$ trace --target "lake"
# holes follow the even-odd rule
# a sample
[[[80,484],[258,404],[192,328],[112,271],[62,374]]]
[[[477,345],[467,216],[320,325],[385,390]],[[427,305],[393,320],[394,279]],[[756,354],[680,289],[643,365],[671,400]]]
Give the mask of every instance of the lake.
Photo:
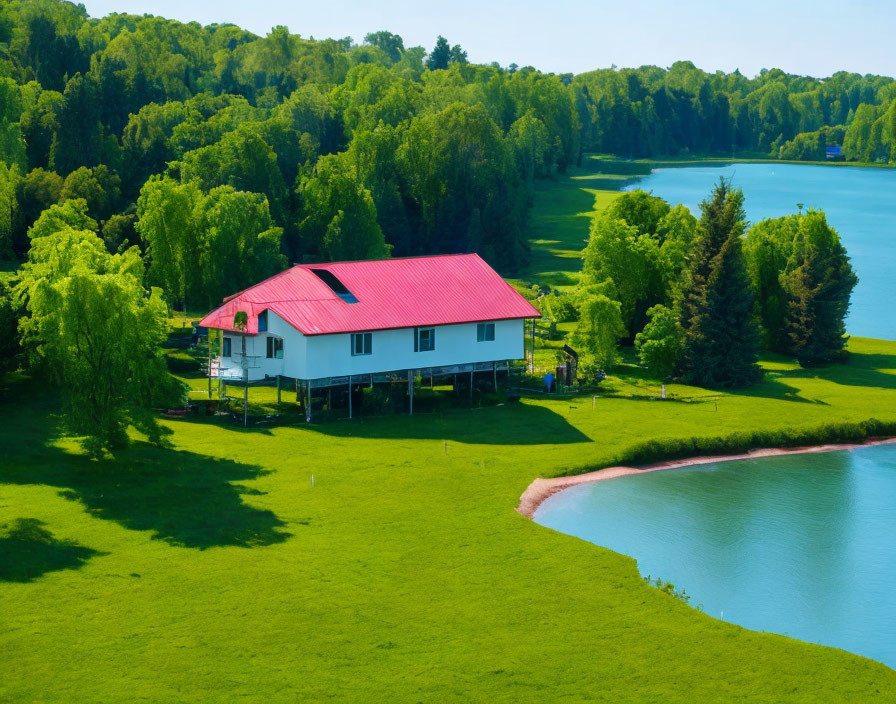
[[[533,518],[537,523],[635,557],[640,573],[673,582],[709,615],[756,630],[775,632],[807,641],[839,647],[896,666],[896,444],[825,453],[756,458],[647,473],[574,486],[552,496],[541,505]]]
[[[851,311],[847,321],[849,334],[896,340],[896,313],[891,298],[896,289],[896,171],[891,169],[793,164],[741,164],[657,169],[628,187],[648,190],[672,204],[683,203],[699,218],[699,203],[705,199],[720,176],[733,179],[735,185],[744,191],[747,217],[751,222],[798,212],[797,203],[825,211],[829,222],[840,234],[859,277],[859,283],[853,293]]]

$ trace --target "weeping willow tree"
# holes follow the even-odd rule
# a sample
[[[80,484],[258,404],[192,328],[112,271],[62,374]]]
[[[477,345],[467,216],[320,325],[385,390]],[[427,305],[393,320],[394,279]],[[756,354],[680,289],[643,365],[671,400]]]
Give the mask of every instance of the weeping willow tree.
[[[127,428],[132,424],[155,442],[161,442],[164,430],[156,421],[153,407],[181,402],[184,392],[183,385],[168,373],[160,347],[167,334],[166,309],[160,289],[147,290],[143,283],[144,266],[136,248],[111,256],[100,238],[90,231],[66,228],[34,239],[16,291],[28,314],[19,321],[23,342],[35,370],[60,388],[68,431],[83,437],[82,444],[91,456],[98,457],[128,444]]]

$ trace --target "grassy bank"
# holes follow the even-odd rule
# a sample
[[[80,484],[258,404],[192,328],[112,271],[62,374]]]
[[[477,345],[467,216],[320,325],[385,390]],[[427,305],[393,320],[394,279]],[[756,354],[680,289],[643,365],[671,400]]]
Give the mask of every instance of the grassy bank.
[[[561,289],[575,284],[575,274],[581,270],[580,253],[588,236],[591,215],[607,206],[625,186],[632,184],[655,168],[681,167],[741,163],[757,163],[894,168],[889,165],[875,163],[786,161],[758,157],[740,156],[733,158],[714,157],[696,158],[672,158],[627,160],[605,155],[587,155],[581,167],[571,168],[568,174],[557,176],[554,180],[538,182],[535,208],[532,212],[530,225],[532,254],[529,264],[511,280],[519,284],[535,281]]]
[[[854,339],[850,365],[806,372],[780,360],[768,360],[769,380],[744,394],[719,394],[673,385],[674,401],[643,400],[643,386],[626,397],[623,386],[599,400],[546,398],[492,408],[258,431],[205,421],[165,421],[174,433],[169,450],[137,444],[114,460],[90,462],[54,431],[55,398],[22,380],[6,381],[0,465],[3,563],[21,566],[0,575],[1,649],[0,698],[4,701],[316,701],[324,699],[375,701],[518,701],[522,700],[805,701],[891,700],[896,691],[896,672],[860,657],[718,622],[643,584],[632,560],[534,524],[512,511],[532,477],[597,467],[637,450],[646,436],[669,442],[676,438],[724,438],[761,429],[772,432],[864,421],[872,411],[881,422],[896,423],[896,344]]]
[[[536,525],[512,509],[535,476],[559,476],[617,463],[765,444],[852,439],[896,428],[896,343],[854,338],[849,364],[805,371],[783,358],[767,357],[765,382],[741,393],[722,393],[669,384],[667,401],[658,401],[659,383],[630,365],[601,386],[597,398],[576,396],[533,398],[501,406],[247,430],[216,418],[166,420],[172,445],[162,450],[139,441],[113,459],[90,461],[58,430],[56,394],[17,376],[0,385],[0,702],[283,702],[310,701],[468,702],[571,701],[753,702],[892,701],[896,693],[896,671],[857,656],[717,621],[646,585],[629,558]],[[541,187],[534,217],[533,265],[517,282],[532,278],[572,286],[591,211],[604,206],[641,165],[592,160],[587,167]],[[269,408],[277,393],[270,388],[252,388],[252,405]],[[189,368],[190,356],[173,352],[175,365]],[[194,397],[203,396],[204,380],[193,377]]]

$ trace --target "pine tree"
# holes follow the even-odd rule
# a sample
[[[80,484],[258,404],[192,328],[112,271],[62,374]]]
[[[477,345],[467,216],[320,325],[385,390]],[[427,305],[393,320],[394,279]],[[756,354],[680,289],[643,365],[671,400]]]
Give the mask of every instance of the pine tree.
[[[692,320],[691,327],[685,339],[685,369],[684,380],[688,383],[713,388],[725,388],[745,386],[760,380],[761,371],[757,363],[760,343],[759,329],[753,313],[754,300],[744,262],[741,237],[732,233],[722,247],[708,281],[702,308]]]
[[[837,232],[828,226],[823,212],[811,212],[802,218],[791,257],[782,278],[782,285],[788,295],[787,316],[787,333],[790,349],[802,367],[843,360],[848,339],[845,330],[845,318],[849,308],[851,293],[858,281]]]
[[[451,50],[447,41],[443,36],[439,35],[435,46],[427,60],[427,68],[432,71],[437,70],[442,70],[447,69],[451,56]]]
[[[729,236],[740,236],[747,226],[743,206],[744,197],[740,190],[732,188],[730,181],[720,178],[719,183],[714,187],[711,198],[700,203],[702,215],[697,227],[696,239],[693,252],[689,259],[689,273],[681,301],[681,325],[686,332],[690,329],[692,320],[699,314],[704,305],[707,284],[715,265],[715,260]]]
[[[743,255],[741,236],[745,228],[742,191],[732,188],[729,181],[721,179],[714,189],[711,199],[701,204],[702,216],[698,226],[698,236],[693,255],[690,260],[689,279],[680,304],[681,324],[685,334],[682,361],[684,381],[698,385],[716,388],[742,386],[760,379],[761,372],[757,364],[759,345],[759,329],[753,314],[754,301]]]

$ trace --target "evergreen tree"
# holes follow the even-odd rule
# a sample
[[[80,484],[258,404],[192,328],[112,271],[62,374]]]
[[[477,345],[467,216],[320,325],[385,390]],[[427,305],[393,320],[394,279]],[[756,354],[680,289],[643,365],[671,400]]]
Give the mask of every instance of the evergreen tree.
[[[426,65],[430,71],[447,69],[449,61],[453,55],[447,41],[443,36],[439,35],[435,46],[429,56]]]
[[[786,319],[790,349],[802,367],[843,360],[848,339],[845,330],[845,318],[849,308],[851,293],[858,281],[836,231],[828,226],[824,212],[811,212],[801,218],[800,226],[786,271],[782,276],[782,285],[788,296]]]
[[[685,332],[683,355],[683,378],[688,383],[714,388],[743,386],[758,380],[762,374],[758,365],[759,331],[753,312],[754,302],[743,254],[741,236],[745,226],[742,192],[731,188],[731,183],[722,179],[715,188],[711,199],[701,204],[703,215],[698,226],[698,239],[691,265],[689,283],[682,306],[682,326]]]
[[[685,286],[681,303],[681,325],[686,332],[690,329],[692,321],[701,311],[704,305],[707,284],[715,266],[715,261],[725,242],[732,236],[739,237],[746,227],[745,213],[743,209],[743,194],[739,189],[732,189],[731,182],[721,178],[714,188],[710,199],[704,201],[700,204],[702,215],[697,227],[697,231],[693,254],[689,259],[689,279]]]
[[[762,372],[757,364],[760,340],[758,327],[753,314],[753,299],[743,257],[741,238],[733,234],[723,245],[707,284],[703,308],[694,319],[685,339],[685,382],[711,388],[725,388],[745,386],[759,380]]]

